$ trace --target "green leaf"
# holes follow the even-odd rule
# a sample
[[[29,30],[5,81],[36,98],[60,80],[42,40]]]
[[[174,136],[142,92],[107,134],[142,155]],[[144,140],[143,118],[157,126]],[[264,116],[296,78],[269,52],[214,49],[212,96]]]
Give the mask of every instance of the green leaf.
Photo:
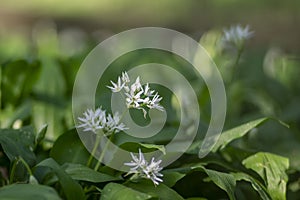
[[[0,129],[0,143],[2,147],[4,152],[11,162],[20,156],[30,165],[34,165],[35,163],[36,158],[34,153],[33,153],[35,137],[34,131],[32,127],[26,127],[17,130],[13,129]]]
[[[240,172],[236,173],[232,173],[232,175],[235,177],[236,181],[240,181],[243,180],[251,183],[252,187],[259,193],[260,197],[264,200],[272,200],[269,195],[268,196],[267,190],[261,183],[254,178],[250,176],[247,174]]]
[[[235,200],[234,192],[236,184],[236,182],[234,176],[230,174],[226,173],[220,172],[213,170],[203,168],[204,170],[210,178],[215,184],[226,192],[231,200]]]
[[[79,200],[84,199],[84,194],[83,190],[79,184],[75,181],[51,158],[47,158],[49,159],[44,160],[37,165],[36,167],[47,167],[51,168],[58,178],[61,186],[63,190],[65,195],[68,200],[79,199]]]
[[[286,185],[288,180],[288,176],[285,171],[289,168],[289,161],[287,158],[272,154],[260,152],[256,154],[249,157],[243,161],[243,164],[246,168],[251,169],[256,172],[261,176],[264,181],[267,188],[267,190],[272,199],[277,200],[282,200],[286,199]]]
[[[169,187],[173,187],[176,183],[178,181],[184,177],[185,175],[185,174],[174,171],[166,171],[162,172],[163,174],[163,180],[164,184],[168,186]]]
[[[176,127],[169,126],[164,128],[163,129],[160,133],[148,138],[139,138],[131,136],[127,134],[117,134],[114,142],[118,145],[120,145],[128,142],[143,143],[148,144],[152,144],[165,143],[171,141],[174,137],[174,133],[178,132],[177,131]]]
[[[86,181],[96,183],[121,180],[123,179],[120,177],[115,177],[104,173],[98,172],[95,171],[90,168],[87,167],[80,164],[67,163],[62,166],[62,167],[66,172],[68,175],[72,177],[72,179],[77,180]]]
[[[247,133],[252,129],[256,127],[266,121],[269,118],[262,118],[244,124],[229,130],[222,133],[218,141],[214,146],[212,152],[216,152],[219,149],[221,149],[225,147],[231,142],[234,140],[244,136]]]
[[[114,183],[109,183],[104,187],[100,200],[142,200],[155,199],[151,195],[140,192],[127,187],[120,184]]]
[[[48,125],[46,124],[45,123],[37,134],[36,137],[36,144],[39,144],[45,137],[47,131]]]
[[[149,180],[142,180],[138,182],[137,183],[131,182],[130,182],[125,185],[135,190],[148,194],[152,196],[158,196],[160,200],[168,200],[172,199],[173,200],[183,200],[183,198],[176,192],[172,189],[162,183],[155,187],[151,181]]]
[[[134,152],[138,152],[139,147],[140,148],[146,150],[142,152],[150,152],[156,150],[157,150],[161,151],[165,156],[166,152],[164,145],[149,144],[141,143],[131,142],[127,142],[122,144],[121,143],[120,147],[128,151]]]
[[[52,149],[51,148],[50,156],[60,164],[69,163],[76,163],[85,165],[87,162],[90,154],[89,153],[83,145],[76,131],[76,129],[72,129],[65,133],[60,136],[55,142]]]
[[[0,199],[15,200],[21,200],[19,199],[26,200],[40,199],[47,200],[61,200],[57,193],[53,188],[46,186],[42,185],[22,184],[14,184],[12,185],[5,186],[1,188],[0,189]]]
[[[190,172],[193,171],[199,171],[204,172],[208,175],[212,182],[214,182],[217,186],[223,190],[228,194],[229,198],[234,200],[235,198],[234,194],[236,183],[234,176],[228,173],[221,172],[205,168],[200,164],[195,166],[185,168],[181,168],[171,169],[170,172],[177,172],[183,174],[183,176],[184,176]],[[165,181],[165,176],[164,179]]]
[[[156,149],[160,151],[165,155],[166,155],[166,151],[164,145],[149,144],[140,143],[141,146],[146,148],[149,149]]]

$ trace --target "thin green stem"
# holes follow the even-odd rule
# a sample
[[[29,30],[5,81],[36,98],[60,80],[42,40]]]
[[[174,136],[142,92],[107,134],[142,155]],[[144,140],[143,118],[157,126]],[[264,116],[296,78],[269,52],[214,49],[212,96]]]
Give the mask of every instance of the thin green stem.
[[[113,131],[108,139],[108,140],[105,145],[102,152],[101,153],[99,158],[94,168],[95,171],[99,171],[98,170],[101,164],[104,157],[106,151],[109,145],[109,141],[113,142],[111,141],[113,141],[113,136],[114,138],[115,131]],[[124,110],[126,111],[123,111],[122,116],[121,114],[120,121],[121,121],[128,109]],[[93,151],[97,149],[100,141],[100,139],[96,147],[95,146]],[[101,136],[104,137],[104,136],[105,135]]]
[[[232,72],[232,76],[231,81],[232,83],[237,75],[238,66],[242,53],[244,49],[244,44],[241,44],[241,45],[238,50],[238,51],[233,67]]]
[[[19,159],[25,167],[30,176],[33,176],[33,174],[29,166],[25,160],[21,157],[19,157]]]
[[[15,175],[16,168],[18,163],[21,162],[25,167],[30,176],[33,176],[33,174],[29,166],[25,160],[21,157],[18,157],[15,161],[13,165],[11,170],[9,182],[12,183]]]
[[[124,185],[128,184],[128,183],[137,178],[138,178],[138,174],[135,174],[130,177],[131,178],[126,179],[126,181],[122,184]]]
[[[101,140],[101,138],[98,134],[96,137],[96,141],[94,145],[93,149],[89,157],[89,159],[87,163],[87,167],[90,167],[91,164],[96,151],[98,147]]]
[[[19,161],[17,158],[13,164],[13,165],[11,169],[9,181],[10,185],[13,181],[14,177],[17,164]]]
[[[122,121],[123,118],[128,110],[129,109],[125,109],[125,112],[124,110],[121,116],[119,121]]]
[[[95,171],[99,171],[98,170],[101,164],[104,157],[106,151],[109,145],[109,141],[112,141],[114,136],[115,132],[112,132],[112,133],[109,138],[104,147],[103,151],[102,151],[95,167],[94,168]]]

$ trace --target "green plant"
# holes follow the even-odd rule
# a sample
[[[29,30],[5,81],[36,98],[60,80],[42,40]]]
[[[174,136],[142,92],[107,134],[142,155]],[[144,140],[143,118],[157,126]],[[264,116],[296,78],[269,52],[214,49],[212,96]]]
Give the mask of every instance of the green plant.
[[[180,67],[186,64],[179,58],[159,56],[163,53],[147,50],[127,55],[114,62],[112,66],[128,65],[130,67],[149,62],[154,58],[183,72],[198,93],[198,102],[201,107],[202,119],[197,136],[190,147],[180,158],[170,165],[162,168],[158,159],[146,160],[142,154],[156,150],[165,153],[164,145],[171,141],[178,126],[179,106],[169,90],[153,85],[160,95],[155,97],[156,93],[149,90],[152,96],[148,101],[127,101],[127,106],[131,108],[130,113],[140,125],[149,123],[148,109],[156,108],[162,110],[161,103],[169,114],[164,129],[156,136],[141,141],[124,133],[127,124],[122,124],[122,114],[117,118],[104,112],[104,108],[109,108],[109,90],[106,86],[119,70],[107,70],[107,77],[101,80],[104,84],[98,87],[96,98],[99,109],[87,111],[77,128],[85,128],[90,125],[89,116],[96,116],[96,120],[110,122],[116,129],[112,129],[104,124],[93,124],[92,128],[86,130],[96,133],[101,130],[119,147],[130,152],[139,152],[139,157],[132,154],[133,163],[129,159],[127,165],[132,167],[128,174],[124,171],[114,169],[101,164],[104,155],[95,156],[101,137],[96,137],[95,151],[90,154],[80,139],[72,119],[70,97],[76,73],[81,60],[79,55],[68,59],[58,58],[43,51],[43,55],[34,61],[25,59],[5,62],[1,65],[0,78],[1,76],[0,151],[0,199],[30,199],[34,198],[55,199],[190,199],[277,199],[296,198],[300,190],[299,182],[300,158],[299,153],[300,113],[298,107],[300,96],[296,78],[298,61],[289,59],[288,55],[280,54],[264,60],[264,68],[271,69],[268,74],[261,71],[260,63],[264,58],[264,53],[241,48],[236,55],[215,46],[222,34],[218,31],[207,32],[199,42],[209,50],[217,64],[230,60],[227,66],[221,65],[220,70],[225,80],[228,98],[228,113],[224,131],[211,151],[206,157],[199,159],[198,153],[203,140],[201,133],[207,129],[210,109],[209,91],[194,75],[192,70],[185,71]],[[109,88],[117,92],[126,85],[120,79]],[[57,78],[49,85],[49,78],[44,79],[48,73]],[[289,129],[280,119],[289,124]],[[288,73],[282,74],[283,67]],[[276,74],[280,74],[280,78],[276,80]],[[151,165],[151,170],[144,170]],[[145,84],[143,91],[149,87]],[[139,90],[132,93],[137,94]]]

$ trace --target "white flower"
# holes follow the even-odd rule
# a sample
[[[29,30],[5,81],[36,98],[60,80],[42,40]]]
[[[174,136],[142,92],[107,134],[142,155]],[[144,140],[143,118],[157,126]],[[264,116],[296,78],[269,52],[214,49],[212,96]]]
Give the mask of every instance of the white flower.
[[[123,123],[120,123],[120,117],[117,111],[113,116],[110,114],[106,115],[106,111],[101,109],[102,108],[98,108],[94,111],[91,109],[87,109],[87,111],[83,113],[84,117],[78,117],[79,122],[80,124],[76,127],[79,128],[83,128],[83,131],[91,131],[97,134],[97,130],[101,129],[108,135],[114,132],[116,133],[128,129]]]
[[[128,72],[122,72],[122,75],[118,77],[118,81],[117,83],[111,82],[113,86],[107,86],[108,88],[112,90],[112,92],[123,92],[125,99],[126,106],[129,108],[133,108],[142,110],[144,115],[144,118],[146,118],[147,110],[152,109],[157,109],[163,112],[164,108],[159,104],[162,99],[157,92],[154,96],[155,90],[151,90],[148,83],[143,87],[140,81],[140,77],[137,77],[134,83],[130,85],[130,79],[127,73]]]
[[[142,87],[141,83],[140,82],[140,77],[137,77],[135,83],[134,82],[131,86],[131,90],[132,92],[136,92],[141,91]]]
[[[78,117],[80,125],[76,127],[80,128],[84,128],[84,131],[93,131],[94,133],[98,132],[96,131],[103,128],[103,120],[105,120],[105,111],[104,111],[100,108],[99,108],[94,111],[90,109],[87,109],[87,111],[83,113],[84,117]]]
[[[113,86],[107,86],[108,88],[112,90],[112,92],[118,92],[122,90],[125,85],[125,83],[122,83],[121,79],[119,76],[118,79],[117,83],[114,83],[112,80],[111,82]]]
[[[154,156],[151,160],[150,164],[146,161],[142,152],[141,153],[141,149],[139,149],[139,157],[136,156],[132,153],[131,152],[132,161],[128,163],[124,163],[124,165],[129,166],[131,167],[129,173],[128,171],[128,175],[130,174],[134,174],[139,177],[150,179],[154,184],[155,186],[159,185],[160,182],[162,182],[164,181],[160,178],[158,177],[164,177],[162,176],[164,175],[159,172],[164,168],[160,167],[161,160],[159,160],[156,162],[153,160],[155,159]]]
[[[122,81],[125,83],[129,83],[130,81],[129,77],[127,73],[128,72],[122,72]]]
[[[254,32],[249,30],[249,25],[243,28],[241,25],[235,25],[237,26],[232,26],[228,29],[224,29],[224,34],[222,40],[223,41],[225,45],[229,45],[233,44],[239,48],[241,48],[241,47],[246,40],[250,38],[254,35]]]
[[[159,103],[162,99],[162,97],[161,97],[156,93],[152,99],[147,103],[147,107],[149,107],[151,109],[157,109],[161,111],[165,110],[163,108]]]
[[[132,153],[130,153],[133,160],[129,163],[124,163],[124,165],[132,167],[131,168],[129,172],[128,172],[129,174],[133,173],[137,173],[138,172],[138,168],[144,168],[142,167],[147,166],[147,162],[144,157],[143,152],[142,154],[141,149],[139,149],[139,157],[136,156]]]
[[[163,176],[163,174],[159,173],[163,168],[159,166],[162,161],[160,160],[159,159],[156,163],[154,160],[154,157],[153,159],[152,157],[151,162],[147,167],[146,165],[146,169],[143,170],[147,178],[151,179],[152,181],[155,185],[159,185],[159,182],[163,182],[164,181],[160,178],[158,178]]]
[[[130,90],[126,91],[125,92],[126,98],[126,104],[128,108],[139,108],[141,103],[143,103],[143,100],[141,96],[143,94],[141,82],[140,84],[140,79],[138,76],[136,80],[130,87]]]
[[[144,88],[143,91],[144,91],[144,95],[148,97],[152,96],[155,91],[154,90],[150,90],[149,84],[147,83]]]
[[[123,131],[127,129],[129,129],[124,125],[126,124],[120,123],[120,117],[118,112],[116,112],[112,117],[111,114],[108,114],[107,119],[106,117],[106,122],[103,129],[106,131],[104,132],[110,133],[114,132],[117,133],[121,131]]]
[[[135,94],[131,92],[129,93],[125,93],[126,97],[127,96],[126,100],[126,104],[128,108],[138,108],[142,105],[139,104],[142,104],[144,102],[140,95],[141,95],[142,91],[140,92]]]

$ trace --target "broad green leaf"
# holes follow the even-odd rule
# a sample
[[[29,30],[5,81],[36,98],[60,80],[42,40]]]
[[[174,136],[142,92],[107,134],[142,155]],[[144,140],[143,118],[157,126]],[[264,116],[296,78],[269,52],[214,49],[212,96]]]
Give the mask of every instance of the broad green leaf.
[[[160,151],[164,154],[166,154],[166,149],[165,151],[164,145],[149,144],[139,143],[131,142],[127,142],[119,146],[122,148],[128,151],[135,152],[137,152],[139,148],[142,148],[146,150],[145,152],[147,152],[147,150],[151,151],[155,150],[159,150]]]
[[[209,154],[206,157],[202,158],[199,162],[199,158],[198,160],[194,159],[195,160],[194,163],[192,163],[185,166],[189,166],[193,169],[198,168],[196,167],[201,167],[209,165],[216,165],[222,168],[222,169],[226,169],[228,171],[233,171],[236,169],[231,165],[233,164],[224,161],[224,158],[217,154],[211,154],[213,153]]]
[[[236,184],[236,180],[235,180],[234,176],[228,173],[221,172],[209,169],[204,168],[201,163],[197,165],[191,167],[171,169],[170,172],[177,172],[185,175],[192,171],[199,171],[204,172],[208,175],[212,182],[227,193],[230,199],[235,199],[234,192]]]
[[[0,188],[0,199],[11,200],[21,200],[19,199],[26,200],[40,199],[47,200],[61,200],[56,191],[52,188],[47,186],[34,184],[15,184],[6,186]]]
[[[55,142],[52,149],[51,148],[50,156],[60,164],[69,163],[76,163],[85,165],[87,163],[89,156],[90,155],[86,149],[83,145],[76,131],[76,129],[72,129],[60,136]]]
[[[149,149],[156,149],[160,151],[161,151],[165,156],[166,152],[164,145],[149,144],[140,143],[141,146],[146,148]]]
[[[208,200],[205,198],[197,197],[194,197],[190,198],[185,199],[187,200]]]
[[[70,200],[77,199],[79,200],[84,199],[84,194],[83,190],[79,184],[75,181],[51,158],[49,158],[39,163],[36,167],[47,167],[51,168],[58,178],[61,186],[67,199]]]
[[[142,200],[155,199],[157,199],[152,197],[154,196],[137,191],[127,187],[120,184],[114,183],[109,183],[104,187],[100,200]]]
[[[258,153],[247,158],[243,161],[243,164],[246,168],[251,169],[256,172],[261,176],[264,181],[267,188],[267,190],[272,199],[277,200],[282,200],[286,199],[286,185],[288,180],[288,176],[285,171],[289,168],[289,161],[287,158],[280,156],[268,153],[258,152],[260,153]]]
[[[235,177],[236,181],[240,181],[243,180],[251,183],[252,187],[259,193],[260,197],[264,200],[272,200],[269,195],[268,196],[267,189],[261,183],[252,177],[247,174],[246,174],[242,172],[237,172],[239,173],[233,173],[231,174]]]
[[[233,146],[228,146],[223,150],[222,151],[222,157],[226,159],[228,162],[233,163],[241,163],[242,161],[243,160],[249,156],[252,155],[257,152],[258,151],[256,151],[252,149],[251,150],[244,148],[239,147],[238,145],[236,146],[231,145]],[[221,157],[219,161],[225,163],[224,160],[223,161]]]
[[[169,199],[176,200],[183,200],[183,198],[176,192],[172,189],[162,183],[155,187],[153,183],[149,180],[142,180],[136,183],[132,182],[130,182],[125,185],[135,190],[148,194],[152,196],[158,196],[160,200],[171,200]]]
[[[204,170],[210,178],[215,184],[226,192],[231,200],[235,200],[234,192],[236,184],[235,178],[231,174],[220,172],[214,170],[206,169],[204,167]]]
[[[229,130],[222,133],[218,141],[214,146],[212,151],[215,152],[219,149],[221,149],[225,147],[231,142],[236,139],[242,137],[252,129],[256,127],[266,121],[269,118],[262,118],[244,124]]]
[[[67,163],[62,166],[62,167],[68,175],[72,177],[72,179],[78,180],[91,182],[96,183],[121,180],[123,179],[120,177],[116,177],[103,173],[94,171],[93,169],[87,167],[80,164]]]
[[[178,181],[184,177],[185,175],[185,174],[178,172],[174,171],[170,171],[168,172],[162,172],[163,174],[163,183],[169,187],[173,187],[176,183]]]
[[[23,158],[30,166],[34,165],[36,160],[35,155],[33,152],[35,140],[35,135],[32,127],[26,127],[17,130],[13,129],[0,129],[0,143],[2,147],[4,152],[10,160],[11,161],[15,160],[19,156]]]
[[[150,144],[165,143],[172,140],[177,131],[178,130],[174,127],[170,126],[163,129],[160,133],[148,138],[139,138],[131,136],[127,134],[117,134],[115,138],[115,142],[117,145],[121,145],[125,143],[131,142],[140,143]]]

